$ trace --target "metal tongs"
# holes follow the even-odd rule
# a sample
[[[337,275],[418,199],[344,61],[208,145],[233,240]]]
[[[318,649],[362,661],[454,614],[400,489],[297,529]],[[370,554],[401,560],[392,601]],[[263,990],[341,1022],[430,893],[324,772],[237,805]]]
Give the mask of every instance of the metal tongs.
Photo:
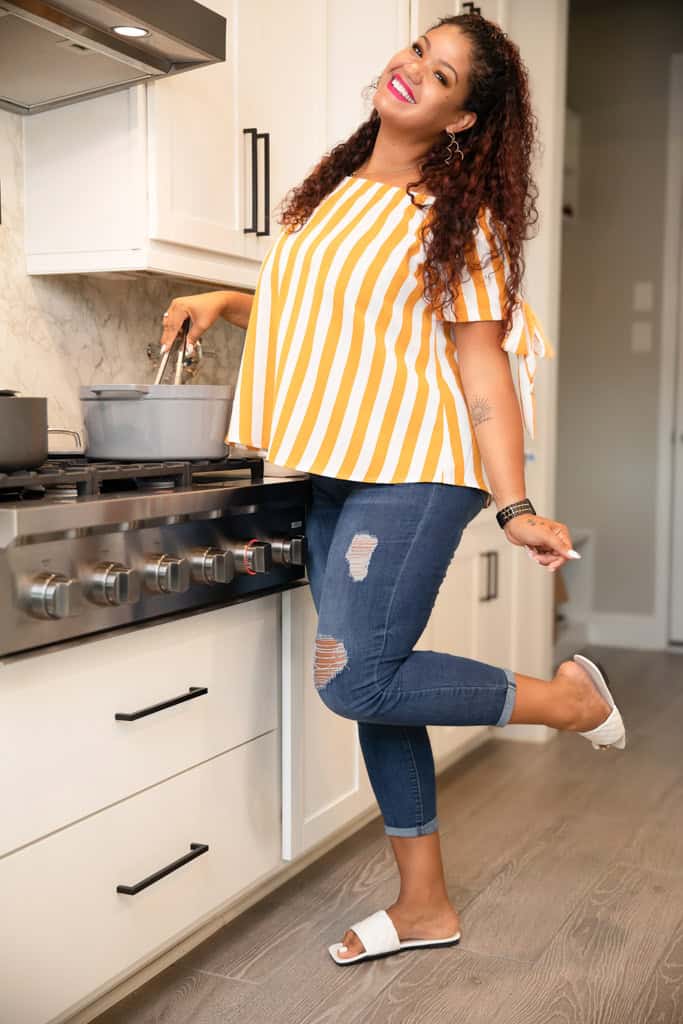
[[[188,316],[184,321],[179,332],[171,345],[164,353],[161,359],[154,383],[156,385],[161,384],[168,363],[174,348],[178,345],[173,384],[177,385],[182,384],[182,376],[185,362],[187,347],[187,338],[191,322]]]

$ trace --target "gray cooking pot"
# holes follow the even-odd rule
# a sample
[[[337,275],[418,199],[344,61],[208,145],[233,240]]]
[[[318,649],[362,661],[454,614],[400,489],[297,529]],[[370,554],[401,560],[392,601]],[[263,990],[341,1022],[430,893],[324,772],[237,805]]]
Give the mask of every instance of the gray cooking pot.
[[[79,389],[87,437],[87,454],[89,458],[116,461],[216,459],[226,454],[225,438],[233,402],[234,387],[211,385],[96,385]]]
[[[47,399],[43,397],[18,397],[16,392],[11,390],[0,390],[0,472],[9,472],[17,470],[36,468],[45,461],[48,451],[47,411]]]

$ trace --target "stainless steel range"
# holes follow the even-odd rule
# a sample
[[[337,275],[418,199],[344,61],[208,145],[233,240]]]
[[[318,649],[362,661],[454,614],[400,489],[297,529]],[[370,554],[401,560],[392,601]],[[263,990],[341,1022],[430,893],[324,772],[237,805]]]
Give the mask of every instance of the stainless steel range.
[[[187,610],[241,600],[258,592],[270,592],[299,585],[305,575],[305,518],[310,485],[307,477],[264,477],[261,459],[228,459],[220,463],[165,463],[113,465],[76,460],[52,460],[36,471],[0,475],[0,657]]]

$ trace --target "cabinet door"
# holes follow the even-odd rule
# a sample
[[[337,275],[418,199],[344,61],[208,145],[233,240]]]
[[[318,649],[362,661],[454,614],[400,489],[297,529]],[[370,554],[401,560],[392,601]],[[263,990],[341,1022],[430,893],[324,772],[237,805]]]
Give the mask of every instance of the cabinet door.
[[[0,856],[204,761],[277,727],[278,720],[280,603],[277,594],[139,628],[0,663],[0,805],[3,809],[3,826],[0,832]],[[116,720],[116,714],[130,714],[187,694],[192,686],[199,688],[197,697],[132,721]]]
[[[261,260],[281,230],[277,222],[277,207],[288,191],[302,180],[322,157],[325,145],[326,5],[315,0],[290,0],[285,5],[279,0],[236,0],[237,18],[237,94],[239,98],[239,122],[238,131],[244,187],[241,216],[245,226],[252,227],[254,192],[257,200],[256,228],[265,235],[246,234],[246,253],[254,259]],[[266,193],[269,193],[269,224],[266,223]],[[252,163],[252,141],[256,138],[256,160]],[[243,133],[254,129],[262,138]]]
[[[410,32],[410,0],[373,0],[372,4],[364,0],[327,0],[327,63],[326,146],[330,148],[349,137],[370,115],[372,108],[372,91],[365,91],[372,81],[383,69],[394,53],[408,44]]]
[[[411,37],[415,38],[428,30],[439,18],[446,17],[461,13],[459,9],[462,5],[456,0],[446,0],[442,2],[438,0],[411,0]]]
[[[512,580],[512,551],[506,539],[502,536],[489,539],[480,547],[477,568],[476,634],[474,658],[504,668],[509,668],[512,654],[512,621],[511,610],[513,597]]]
[[[236,0],[210,0],[206,5],[227,18],[226,61],[148,84],[150,181],[150,238],[223,254],[243,255],[245,251],[241,198],[243,191],[240,156],[242,141],[238,136],[237,41]],[[249,43],[254,56],[258,52],[259,38],[256,34]]]
[[[312,671],[317,622],[317,615],[308,586],[282,593],[282,645],[283,841],[282,858],[288,861],[295,858],[345,825],[370,805],[369,784],[358,740],[356,722],[333,714],[322,702],[315,688]]]
[[[479,556],[475,546],[466,534],[455,554],[441,587],[431,616],[429,637],[433,649],[442,652],[472,658],[477,657],[477,589]],[[428,730],[436,763],[440,766],[452,760],[455,753],[460,753],[485,737],[487,730],[485,726],[455,726],[429,726]]]
[[[3,896],[0,954],[3,966],[0,1018],[4,1024],[37,1024],[73,1018],[73,1009],[178,942],[240,894],[257,885],[281,867],[279,856],[278,733],[273,731],[119,803],[0,859],[0,890]],[[135,895],[117,892],[117,885],[134,885],[191,853],[190,843],[209,847]],[[35,980],[35,964],[43,966],[39,985]]]

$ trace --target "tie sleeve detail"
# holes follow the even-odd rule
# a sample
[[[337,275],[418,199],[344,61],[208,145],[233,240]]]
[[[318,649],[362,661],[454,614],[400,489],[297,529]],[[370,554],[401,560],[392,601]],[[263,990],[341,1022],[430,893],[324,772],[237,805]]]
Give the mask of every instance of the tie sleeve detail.
[[[481,210],[471,243],[465,252],[465,267],[453,302],[439,318],[457,323],[481,321],[503,320],[507,263],[503,247],[497,239],[489,212]],[[501,343],[501,348],[515,357],[513,371],[524,426],[531,440],[535,435],[535,378],[539,358],[554,358],[555,353],[533,308],[519,295],[513,309],[511,326]]]

